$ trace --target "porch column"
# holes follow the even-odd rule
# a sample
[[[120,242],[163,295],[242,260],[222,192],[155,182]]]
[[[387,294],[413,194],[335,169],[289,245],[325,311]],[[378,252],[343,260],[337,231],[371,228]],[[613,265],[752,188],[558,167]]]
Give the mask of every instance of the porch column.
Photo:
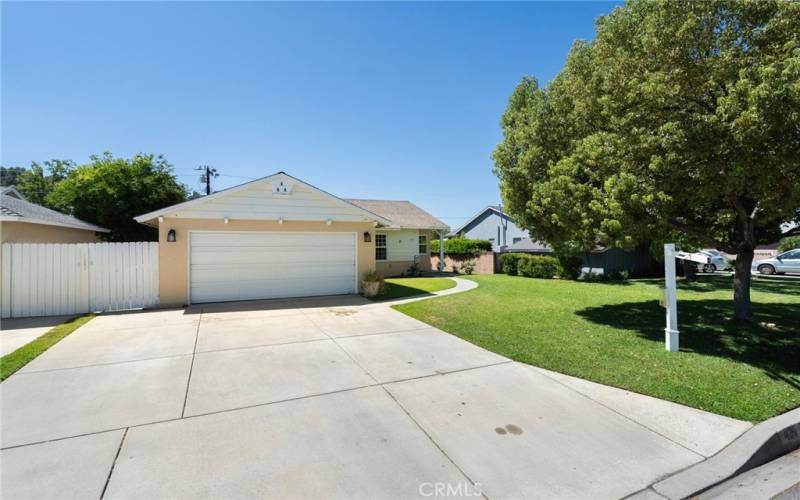
[[[445,263],[444,240],[444,232],[439,232],[439,242],[440,240],[439,247],[440,247],[439,254],[439,261],[438,268],[439,272],[443,272],[445,267]]]

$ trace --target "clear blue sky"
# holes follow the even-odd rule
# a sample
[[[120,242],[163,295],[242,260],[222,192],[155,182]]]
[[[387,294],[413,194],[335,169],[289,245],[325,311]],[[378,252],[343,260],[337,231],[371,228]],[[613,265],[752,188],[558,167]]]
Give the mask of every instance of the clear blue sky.
[[[500,201],[490,153],[501,138],[498,122],[512,89],[526,73],[546,83],[559,71],[574,39],[592,39],[594,18],[612,10],[610,3],[53,3],[2,3],[2,165],[28,166],[30,161],[58,158],[86,161],[90,154],[108,151],[124,157],[139,152],[163,154],[175,167],[180,180],[193,188],[200,188],[192,168],[208,163],[224,174],[216,182],[217,189],[282,170],[340,196],[412,200],[454,227],[483,206]]]

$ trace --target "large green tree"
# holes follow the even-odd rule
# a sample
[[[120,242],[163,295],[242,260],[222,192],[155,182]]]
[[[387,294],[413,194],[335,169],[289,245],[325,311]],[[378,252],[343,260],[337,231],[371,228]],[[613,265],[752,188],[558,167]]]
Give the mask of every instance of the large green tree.
[[[45,161],[41,164],[37,162],[31,162],[31,166],[29,170],[24,170],[16,176],[15,185],[19,192],[25,196],[28,201],[42,205],[49,206],[47,198],[58,183],[64,180],[75,167],[75,163],[70,160],[64,160],[54,159]]]
[[[172,173],[172,167],[162,156],[146,155],[136,155],[129,159],[113,157],[109,152],[101,156],[91,156],[91,162],[71,170],[66,178],[57,184],[47,198],[48,205],[77,217],[108,228],[112,231],[107,237],[110,241],[134,241],[153,240],[157,238],[156,231],[133,220],[134,216],[187,200],[187,188],[177,181]]]
[[[713,247],[736,255],[734,286],[735,318],[751,320],[750,271],[755,245],[777,240],[780,222],[798,220],[800,203],[800,1],[634,1],[597,20],[595,41],[575,43],[564,68],[548,86],[542,89],[533,78],[525,78],[514,92],[501,122],[505,138],[492,155],[507,210],[537,235],[561,247],[588,248],[597,241],[624,246],[659,239]]]

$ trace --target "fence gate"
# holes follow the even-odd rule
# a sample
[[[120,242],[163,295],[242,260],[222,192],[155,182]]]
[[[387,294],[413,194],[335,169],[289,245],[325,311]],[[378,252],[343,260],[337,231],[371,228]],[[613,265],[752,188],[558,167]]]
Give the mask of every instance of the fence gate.
[[[158,303],[158,242],[127,242],[121,243],[46,244],[17,243],[3,243],[2,248],[2,266],[0,270],[2,318],[70,314],[131,309],[153,306]]]

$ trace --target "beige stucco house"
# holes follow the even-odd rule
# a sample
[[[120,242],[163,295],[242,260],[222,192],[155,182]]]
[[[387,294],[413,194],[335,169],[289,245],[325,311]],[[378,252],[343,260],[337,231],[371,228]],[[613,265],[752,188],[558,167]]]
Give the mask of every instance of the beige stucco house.
[[[282,172],[205,196],[136,217],[137,222],[157,227],[159,231],[159,259],[160,303],[165,306],[207,302],[357,293],[364,273],[375,270],[388,276],[403,273],[416,262],[423,270],[430,267],[428,244],[433,235],[449,230],[444,223],[407,201],[351,200],[340,198]]]
[[[0,196],[0,242],[5,243],[81,243],[97,241],[97,233],[108,233],[108,229],[92,224],[28,201],[14,187],[4,187]]]

